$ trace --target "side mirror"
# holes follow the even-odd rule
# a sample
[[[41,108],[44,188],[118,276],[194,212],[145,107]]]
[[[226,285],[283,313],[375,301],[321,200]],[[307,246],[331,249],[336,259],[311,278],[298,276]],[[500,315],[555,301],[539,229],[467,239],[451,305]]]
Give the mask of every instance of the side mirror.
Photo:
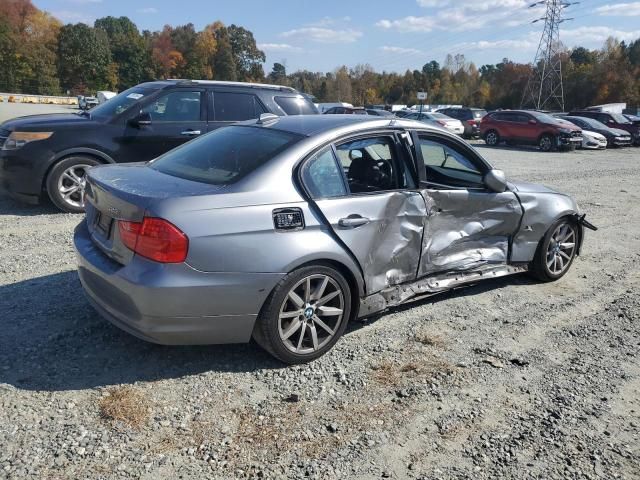
[[[152,121],[150,113],[140,113],[140,114],[136,116],[129,120],[129,124],[135,127],[139,127],[151,125]]]
[[[507,188],[507,182],[505,173],[502,170],[493,169],[485,174],[484,179],[484,184],[492,191],[498,193],[504,192]]]

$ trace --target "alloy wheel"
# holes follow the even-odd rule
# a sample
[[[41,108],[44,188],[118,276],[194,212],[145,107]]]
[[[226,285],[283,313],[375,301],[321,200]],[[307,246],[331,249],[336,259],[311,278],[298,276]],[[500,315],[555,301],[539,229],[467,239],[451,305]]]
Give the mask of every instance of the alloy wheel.
[[[290,290],[282,304],[279,312],[278,327],[281,340],[287,349],[297,354],[307,354],[315,352],[325,346],[337,333],[341,324],[344,320],[344,294],[337,281],[327,275],[321,274],[314,274],[306,277],[301,280]]]
[[[548,136],[543,136],[540,140],[540,141],[539,145],[541,150],[546,152],[551,150],[552,148],[552,141],[550,137]]]
[[[85,164],[76,164],[66,169],[60,176],[58,180],[58,190],[62,199],[71,206],[81,208],[83,207],[83,198],[86,181],[86,172],[92,166]]]
[[[557,226],[550,238],[547,249],[546,260],[547,267],[552,274],[558,275],[564,272],[569,266],[575,254],[576,248],[577,233],[574,225],[568,223],[564,223]]]
[[[493,146],[497,144],[497,134],[494,132],[489,132],[486,136],[485,140],[488,145]]]

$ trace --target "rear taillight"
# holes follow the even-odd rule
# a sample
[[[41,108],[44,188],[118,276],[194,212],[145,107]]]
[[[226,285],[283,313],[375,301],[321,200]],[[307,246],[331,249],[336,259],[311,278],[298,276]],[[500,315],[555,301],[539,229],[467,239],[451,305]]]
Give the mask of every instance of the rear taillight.
[[[478,124],[479,123],[475,120],[467,120],[467,122],[469,125],[474,126]]]
[[[437,123],[441,125],[442,126],[446,126],[447,124],[447,122],[443,120],[437,120]]]
[[[164,219],[152,217],[145,217],[142,222],[118,221],[119,232],[122,243],[137,254],[146,258],[162,263],[179,263],[185,261],[188,250],[188,237],[174,225]]]

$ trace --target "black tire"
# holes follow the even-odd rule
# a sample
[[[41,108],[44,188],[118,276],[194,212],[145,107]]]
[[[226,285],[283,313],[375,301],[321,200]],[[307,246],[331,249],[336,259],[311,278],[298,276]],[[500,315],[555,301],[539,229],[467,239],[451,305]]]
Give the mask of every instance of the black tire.
[[[484,138],[486,144],[490,146],[497,146],[500,142],[500,137],[497,131],[493,130],[490,130],[485,133]]]
[[[309,362],[318,358],[330,350],[342,335],[350,318],[352,294],[348,283],[342,274],[334,268],[324,265],[310,265],[294,271],[288,274],[278,283],[265,302],[257,319],[253,334],[254,340],[264,349],[274,357],[287,364],[299,364]],[[325,276],[333,280],[331,287],[338,286],[342,294],[342,317],[334,327],[332,336],[327,335],[325,344],[312,351],[304,353],[296,353],[286,344],[287,340],[282,338],[280,320],[281,312],[292,302],[289,296],[290,292],[300,283],[313,276],[321,277]],[[314,323],[312,318],[305,319],[305,313],[296,318],[292,318],[290,323],[286,328],[290,328],[296,320],[305,326],[293,331],[296,332],[290,336],[299,339],[302,333],[304,344],[312,343],[311,330],[306,330],[306,326]],[[308,327],[320,333],[316,335],[316,343],[321,334],[326,332],[316,325]],[[314,318],[319,318],[314,314]],[[338,300],[339,296],[334,298]]]
[[[544,282],[548,282],[557,280],[566,274],[570,268],[576,255],[579,238],[579,228],[575,221],[568,217],[564,217],[553,223],[539,243],[534,259],[530,266],[530,274],[535,278]],[[553,237],[555,232],[563,225],[569,226],[573,232],[573,236],[570,243],[574,243],[574,247],[571,251],[569,260],[564,260],[565,263],[563,269],[559,272],[552,271],[548,263],[550,254],[549,252],[555,245],[551,243],[556,241]]]
[[[539,149],[544,152],[549,152],[553,150],[554,146],[554,138],[552,135],[548,134],[544,134],[540,137],[539,142]]]
[[[85,210],[82,204],[82,195],[84,191],[84,184],[82,181],[76,182],[72,178],[65,174],[71,170],[79,179],[83,179],[79,172],[85,172],[89,168],[100,164],[101,162],[91,157],[83,156],[72,156],[64,159],[55,164],[47,176],[45,186],[50,199],[55,206],[63,211],[71,213],[81,213]],[[66,197],[61,190],[66,188],[73,189],[75,184],[81,184]]]

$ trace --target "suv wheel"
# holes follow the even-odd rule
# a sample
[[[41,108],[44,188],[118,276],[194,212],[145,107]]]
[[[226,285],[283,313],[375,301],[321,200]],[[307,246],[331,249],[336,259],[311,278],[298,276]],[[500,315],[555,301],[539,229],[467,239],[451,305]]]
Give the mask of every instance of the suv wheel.
[[[297,364],[311,361],[321,356],[332,348],[344,331],[350,317],[351,293],[348,283],[340,272],[330,267],[322,265],[313,265],[296,270],[287,275],[280,281],[266,301],[257,321],[253,336],[257,343],[272,355],[287,364]]]
[[[485,143],[490,146],[497,146],[500,140],[500,138],[498,134],[495,130],[489,130],[485,135]]]
[[[548,134],[545,134],[540,137],[539,143],[539,147],[541,151],[546,152],[553,150],[554,142],[554,137]]]
[[[82,156],[67,157],[53,166],[46,180],[46,185],[47,191],[52,203],[61,210],[71,213],[82,213],[84,210],[83,197],[87,170],[92,167],[101,163],[93,158]]]

